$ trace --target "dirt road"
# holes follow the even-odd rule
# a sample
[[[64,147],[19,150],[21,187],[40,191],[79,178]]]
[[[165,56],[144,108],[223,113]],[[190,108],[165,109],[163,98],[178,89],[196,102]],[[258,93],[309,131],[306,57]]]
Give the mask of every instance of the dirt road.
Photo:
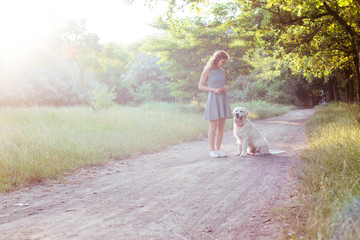
[[[265,156],[250,156],[243,158],[234,156],[237,148],[232,132],[225,132],[222,148],[230,157],[214,159],[209,157],[207,140],[193,141],[171,147],[162,152],[150,154],[111,163],[104,166],[82,169],[67,177],[61,182],[50,182],[27,189],[0,196],[1,203],[0,222],[0,239],[87,239],[145,240],[154,239],[179,239],[208,240],[279,239],[281,231],[273,216],[274,212],[289,200],[296,179],[289,173],[292,166],[298,162],[298,156],[305,143],[305,122],[313,113],[313,109],[294,110],[283,116],[253,122],[268,140],[270,144],[270,149],[287,150],[285,154]]]

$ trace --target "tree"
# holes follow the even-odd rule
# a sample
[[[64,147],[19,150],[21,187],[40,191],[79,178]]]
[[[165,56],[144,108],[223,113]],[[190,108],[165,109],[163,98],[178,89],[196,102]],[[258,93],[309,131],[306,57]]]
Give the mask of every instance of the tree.
[[[101,48],[98,58],[102,68],[102,71],[97,72],[96,76],[99,82],[103,83],[111,87],[115,87],[114,92],[116,93],[116,97],[115,101],[120,104],[125,104],[131,101],[132,97],[130,91],[130,87],[128,83],[124,82],[124,78],[128,70],[126,69],[127,64],[133,60],[138,51],[139,44],[134,44],[134,46],[124,45],[120,45],[113,42],[112,43],[104,44]]]
[[[130,85],[132,90],[133,100],[136,103],[142,103],[148,101],[168,101],[173,100],[169,94],[170,90],[169,87],[169,83],[167,74],[161,69],[161,65],[158,64],[159,58],[155,56],[140,52],[135,58],[135,59],[126,66],[128,70],[126,75],[124,77],[124,81]]]
[[[24,106],[39,105],[51,105],[55,106],[80,104],[90,100],[83,88],[94,88],[97,84],[94,75],[89,73],[90,69],[94,69],[95,65],[87,64],[85,60],[93,59],[94,53],[97,46],[97,36],[86,31],[84,24],[85,22],[78,23],[73,21],[65,22],[58,25],[38,47],[37,49],[13,62],[8,62],[0,87],[1,94],[0,101],[2,105],[20,105]]]
[[[183,17],[176,17],[171,18],[161,17],[158,21],[152,25],[168,33],[168,38],[153,38],[144,45],[143,49],[151,53],[159,53],[163,62],[167,63],[164,68],[171,80],[171,94],[177,99],[184,101],[191,101],[193,98],[198,99],[204,96],[197,89],[198,82],[203,68],[210,57],[216,50],[224,50],[228,52],[230,56],[230,60],[227,65],[227,74],[229,82],[234,80],[239,73],[248,73],[251,66],[241,58],[246,52],[247,47],[242,39],[249,36],[240,36],[233,32],[233,27],[223,23],[232,18],[225,14],[219,15],[213,19],[211,17],[216,15],[204,14],[199,16],[182,18]],[[215,6],[210,11],[219,13],[224,12],[231,12],[231,8],[220,4]]]
[[[306,80],[311,83],[312,79],[327,79],[333,72],[346,70],[350,79],[355,78],[356,86],[347,87],[351,89],[356,89],[357,101],[360,101],[360,76],[359,72],[360,30],[360,23],[359,18],[360,14],[359,0],[354,1],[348,0],[309,0],[305,1],[293,0],[236,0],[221,6],[219,11],[213,11],[214,19],[226,20],[220,22],[222,26],[232,27],[233,33],[241,33],[241,27],[250,36],[259,44],[270,52],[280,47],[287,51],[277,57],[286,58],[290,52],[294,58],[291,65],[294,73],[304,74]],[[174,5],[189,4],[199,10],[203,1],[188,0],[186,1],[177,1],[169,7],[175,9]],[[347,79],[340,80],[348,85],[354,82]],[[227,9],[231,11],[224,11],[220,9]]]
[[[99,38],[96,34],[87,32],[85,25],[86,20],[82,19],[83,20],[72,20],[64,21],[60,29],[60,32],[62,39],[61,49],[65,54],[75,61],[80,71],[80,75],[81,85],[85,95],[85,103],[95,109],[90,98],[90,92],[84,78],[84,70],[95,70],[100,67],[98,60],[94,55],[95,55],[100,46],[98,42]]]
[[[275,43],[283,47],[288,52],[296,53],[297,55],[295,59],[297,70],[318,77],[325,77],[331,75],[333,71],[341,69],[351,69],[355,77],[357,85],[357,100],[360,101],[360,83],[359,66],[360,40],[360,22],[359,20],[360,8],[351,1],[344,0],[342,1],[286,1],[270,0],[268,1],[239,1],[243,10],[244,9],[255,11],[259,9],[268,12],[268,17],[264,18],[262,27],[263,31],[267,31],[272,30],[272,32],[264,36],[266,42],[269,42],[269,34],[273,44],[267,46],[276,46]]]

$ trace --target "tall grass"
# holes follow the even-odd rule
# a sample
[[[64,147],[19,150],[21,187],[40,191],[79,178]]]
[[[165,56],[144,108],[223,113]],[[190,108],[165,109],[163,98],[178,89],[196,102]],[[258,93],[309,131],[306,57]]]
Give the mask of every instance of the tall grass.
[[[205,137],[208,129],[208,123],[203,120],[203,107],[196,104],[189,105],[158,103],[150,103],[137,107],[117,106],[109,109],[96,112],[89,108],[79,107],[49,108],[45,107],[27,108],[4,108],[0,110],[0,191],[5,192],[50,178],[60,177],[65,172],[83,166],[97,164],[116,159],[121,159],[143,153],[149,153],[158,151],[170,145],[186,141]],[[232,121],[227,121],[227,128],[230,128]]]
[[[305,239],[360,239],[360,107],[357,105],[348,105],[340,103],[318,106],[315,114],[307,124],[308,137],[309,141],[308,147],[303,151],[302,158],[302,179],[300,185],[298,203],[300,207],[296,209],[292,216],[293,227],[299,235],[303,235]]]

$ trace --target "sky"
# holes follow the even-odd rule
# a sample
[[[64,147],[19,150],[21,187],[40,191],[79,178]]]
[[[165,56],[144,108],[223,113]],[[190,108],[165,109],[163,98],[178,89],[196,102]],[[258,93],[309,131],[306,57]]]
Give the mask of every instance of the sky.
[[[57,20],[62,18],[69,19],[86,19],[86,27],[88,31],[97,34],[100,39],[100,43],[105,43],[113,41],[123,44],[133,42],[143,38],[155,30],[147,25],[154,20],[157,16],[166,11],[166,7],[165,3],[159,5],[152,9],[144,6],[143,0],[134,0],[134,4],[128,5],[122,0],[6,0],[2,2],[0,10],[0,30],[1,34],[0,43],[0,48],[10,50],[15,48],[20,51],[30,45],[36,43],[44,37],[51,27]]]

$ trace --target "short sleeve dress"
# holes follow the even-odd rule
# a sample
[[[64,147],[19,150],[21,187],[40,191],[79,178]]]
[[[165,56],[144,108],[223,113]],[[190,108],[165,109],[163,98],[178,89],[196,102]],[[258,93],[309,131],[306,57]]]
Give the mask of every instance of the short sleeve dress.
[[[204,114],[204,120],[216,120],[222,118],[232,118],[232,114],[229,102],[226,93],[217,94],[214,92],[209,92],[206,106]],[[226,83],[224,70],[220,68],[221,69],[210,69],[210,75],[207,80],[207,85],[211,88],[219,88],[224,87]]]

